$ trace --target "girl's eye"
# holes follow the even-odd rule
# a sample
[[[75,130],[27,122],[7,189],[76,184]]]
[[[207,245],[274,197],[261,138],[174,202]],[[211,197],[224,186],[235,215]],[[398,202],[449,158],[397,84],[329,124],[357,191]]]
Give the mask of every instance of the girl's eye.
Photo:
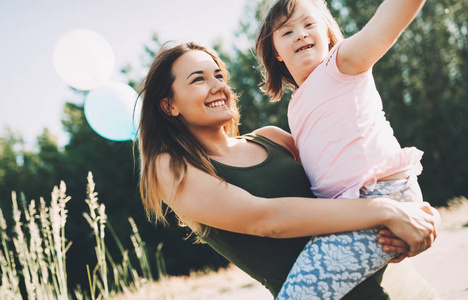
[[[218,74],[214,76],[218,79],[224,80],[224,78],[223,74]]]
[[[283,33],[283,36],[286,36],[292,33],[292,31],[287,31]]]
[[[311,26],[315,23],[307,23],[305,27],[308,28],[313,27]]]

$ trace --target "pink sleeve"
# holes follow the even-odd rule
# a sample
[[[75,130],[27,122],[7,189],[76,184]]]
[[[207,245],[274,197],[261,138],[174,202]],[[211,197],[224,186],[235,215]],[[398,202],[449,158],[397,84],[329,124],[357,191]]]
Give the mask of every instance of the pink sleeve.
[[[344,41],[342,41],[334,46],[330,51],[328,55],[325,60],[326,60],[325,65],[325,69],[328,73],[331,76],[335,79],[341,81],[352,81],[361,78],[361,77],[372,76],[372,68],[362,73],[355,75],[350,75],[342,73],[339,69],[337,63],[337,57],[339,54],[339,49]]]

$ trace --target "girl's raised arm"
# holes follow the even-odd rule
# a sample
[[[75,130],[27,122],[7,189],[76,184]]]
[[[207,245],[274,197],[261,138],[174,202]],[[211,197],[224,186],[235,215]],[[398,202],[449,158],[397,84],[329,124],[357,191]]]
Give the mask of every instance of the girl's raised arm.
[[[416,16],[424,4],[425,0],[385,0],[379,7],[374,15],[361,31],[344,41],[340,48],[337,58],[338,67],[342,73],[346,74],[355,75],[367,71],[389,50],[396,41],[400,35]]]
[[[268,199],[254,196],[240,188],[222,181],[188,164],[186,180],[175,198],[172,202],[167,200],[172,190],[174,180],[169,167],[169,155],[161,155],[157,162],[157,172],[166,176],[159,176],[159,182],[162,186],[164,199],[179,217],[182,221],[188,224],[199,223],[213,227],[230,231],[253,235],[280,238],[298,237],[364,229],[380,225],[386,226],[399,237],[408,243],[411,249],[409,255],[414,255],[423,251],[429,247],[433,241],[438,215],[424,212],[421,208],[428,208],[428,204],[414,203],[400,203],[387,199],[314,199],[293,197]]]

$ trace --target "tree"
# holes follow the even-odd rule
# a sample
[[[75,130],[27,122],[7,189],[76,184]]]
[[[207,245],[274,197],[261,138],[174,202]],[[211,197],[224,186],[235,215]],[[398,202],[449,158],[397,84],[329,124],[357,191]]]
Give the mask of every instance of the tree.
[[[20,135],[15,133],[11,130],[7,129],[4,137],[0,137],[0,207],[3,211],[8,212],[10,211],[11,193],[14,190],[18,190],[22,185],[22,180],[20,180],[22,171],[21,164],[23,157],[22,152],[24,148],[24,143]],[[7,218],[9,217],[7,212]]]

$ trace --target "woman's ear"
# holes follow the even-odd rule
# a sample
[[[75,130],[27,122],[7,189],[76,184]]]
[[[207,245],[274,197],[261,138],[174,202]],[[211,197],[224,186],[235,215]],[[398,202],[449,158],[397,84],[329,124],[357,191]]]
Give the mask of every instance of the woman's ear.
[[[175,106],[171,104],[170,100],[167,98],[162,98],[160,102],[161,109],[167,114],[171,116],[178,116],[180,112],[179,111]]]
[[[281,62],[283,61],[281,57],[276,50],[274,50],[276,59]]]

